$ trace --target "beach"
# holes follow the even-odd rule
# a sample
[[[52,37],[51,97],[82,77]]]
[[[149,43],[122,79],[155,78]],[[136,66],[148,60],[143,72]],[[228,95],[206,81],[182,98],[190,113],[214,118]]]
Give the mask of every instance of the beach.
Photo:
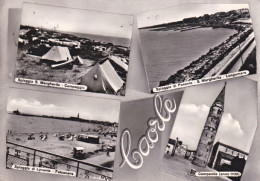
[[[216,29],[208,28],[201,28],[182,32],[174,31],[151,31],[144,29],[140,31],[140,36],[142,39],[142,52],[144,57],[148,59],[144,61],[146,68],[150,88],[157,87],[161,80],[165,80],[171,75],[175,74],[178,70],[183,68],[190,64],[193,61],[197,59],[202,55],[206,54],[209,50],[209,49],[214,47],[226,40],[229,36],[234,34],[237,30],[220,28]]]

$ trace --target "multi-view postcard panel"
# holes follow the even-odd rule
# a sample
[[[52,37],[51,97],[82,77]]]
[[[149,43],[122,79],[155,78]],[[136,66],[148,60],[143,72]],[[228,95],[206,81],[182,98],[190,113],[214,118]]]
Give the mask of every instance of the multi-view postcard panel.
[[[54,94],[42,94],[42,92],[12,89],[10,93],[7,109],[8,115],[6,137],[7,154],[6,155],[6,168],[31,171],[92,179],[107,180],[112,180],[116,145],[120,102],[115,100],[105,101],[107,100],[88,97],[84,98],[80,97]]]
[[[172,126],[176,118],[182,97],[184,91],[179,91],[175,92],[169,92],[152,95],[147,98],[125,101],[120,104],[120,123],[118,133],[119,131],[119,140],[117,146],[118,151],[115,158],[115,166],[114,168],[115,174],[113,179],[130,181],[135,180],[161,180],[160,175],[160,162],[170,134]]]
[[[207,176],[206,180],[240,180],[246,164],[257,124],[257,83],[249,79],[239,77],[256,73],[256,46],[248,4],[188,4],[186,5],[148,12],[137,15],[141,49],[149,85],[152,92],[156,92],[196,85],[183,90],[152,95],[136,100],[129,97],[121,103],[115,100],[43,92],[21,89],[11,89],[7,107],[8,115],[6,137],[6,167],[12,169],[104,180],[120,179],[132,180],[147,178],[159,180],[164,173],[170,173],[173,178],[181,178],[185,180],[201,180],[201,176]],[[26,3],[24,3],[22,13],[14,78],[15,82],[33,85],[125,96],[133,21],[133,16],[127,15]],[[222,81],[231,78],[235,79]]]
[[[147,12],[138,15],[137,20],[139,31],[142,54],[144,61],[150,89],[155,92],[183,87],[218,80],[256,73],[256,46],[248,4],[186,4],[188,5],[179,6],[155,11]],[[167,85],[172,85],[172,87],[167,87]]]
[[[71,89],[92,92],[125,96],[126,85],[129,62],[130,42],[132,31],[133,16],[84,10],[66,8],[43,5],[24,3],[22,13],[21,24],[19,34],[17,58],[16,64],[15,77],[15,82],[37,85]]]
[[[205,180],[226,180],[227,178],[234,181],[240,180],[249,155],[250,148],[252,143],[257,124],[257,82],[244,78],[237,78],[225,82],[221,81],[211,84],[206,84],[189,88],[185,90],[175,123],[174,124],[161,164],[161,171],[169,173],[187,180],[198,180],[202,175]],[[217,175],[221,172],[234,172],[227,175]]]

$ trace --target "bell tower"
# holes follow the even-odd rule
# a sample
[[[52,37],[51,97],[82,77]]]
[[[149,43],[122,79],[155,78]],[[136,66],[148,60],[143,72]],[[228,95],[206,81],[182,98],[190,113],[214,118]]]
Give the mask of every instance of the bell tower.
[[[192,164],[203,167],[207,167],[208,161],[213,145],[217,132],[221,119],[222,115],[224,111],[224,102],[225,92],[226,82],[223,88],[213,103],[208,114],[208,116],[201,135],[197,148],[196,153],[192,162]]]

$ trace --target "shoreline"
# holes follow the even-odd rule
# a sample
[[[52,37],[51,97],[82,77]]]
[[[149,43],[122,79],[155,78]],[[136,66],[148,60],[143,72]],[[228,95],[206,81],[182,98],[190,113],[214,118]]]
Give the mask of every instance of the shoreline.
[[[187,66],[179,70],[174,74],[170,75],[168,79],[164,81],[159,81],[159,86],[163,86],[174,83],[178,83],[202,78],[220,62],[227,57],[229,53],[241,44],[244,43],[249,36],[253,31],[253,29],[251,28],[245,28],[242,32],[242,29],[233,35],[232,35],[226,40],[219,45],[210,49],[207,53],[203,55],[199,58],[197,60],[193,61]]]
[[[254,37],[253,33],[251,33],[245,41],[240,44],[240,47],[238,46],[231,51],[226,57],[213,68],[203,77],[214,76],[215,76],[228,73],[230,69],[232,69],[233,66],[237,61],[244,53],[247,49],[253,42],[255,38]]]

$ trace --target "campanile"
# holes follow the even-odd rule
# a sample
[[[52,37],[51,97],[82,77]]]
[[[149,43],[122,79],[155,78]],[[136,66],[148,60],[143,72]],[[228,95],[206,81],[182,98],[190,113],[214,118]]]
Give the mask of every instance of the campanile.
[[[208,114],[208,116],[201,135],[197,148],[196,153],[192,162],[195,166],[196,165],[203,167],[207,167],[208,161],[213,145],[217,132],[221,119],[222,115],[224,111],[224,102],[225,92],[226,82],[223,88],[213,103]]]

